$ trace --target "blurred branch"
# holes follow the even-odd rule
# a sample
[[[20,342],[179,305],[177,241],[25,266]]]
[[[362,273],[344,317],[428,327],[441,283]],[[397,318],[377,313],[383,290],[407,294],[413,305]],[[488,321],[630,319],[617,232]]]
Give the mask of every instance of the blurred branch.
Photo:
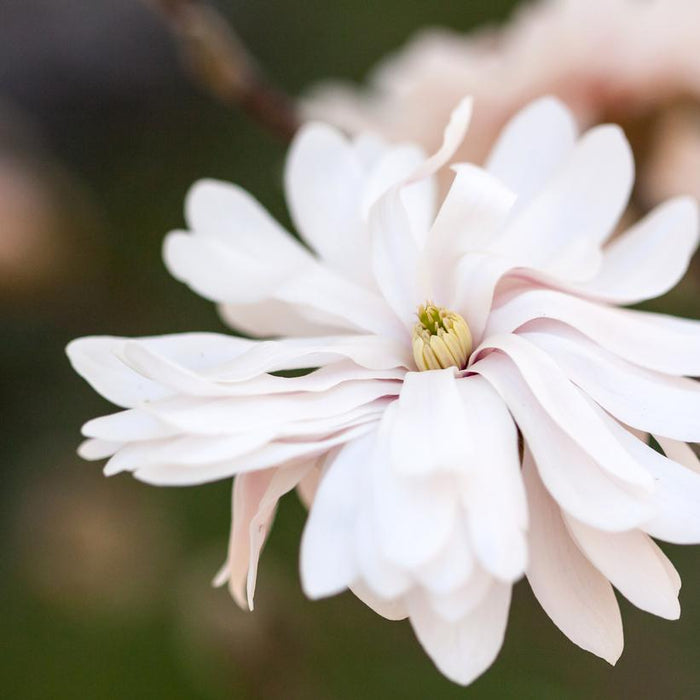
[[[275,134],[289,140],[297,130],[299,124],[295,106],[291,98],[268,82],[253,58],[224,18],[204,0],[144,0],[159,12],[178,41],[187,67],[196,80],[210,93],[226,105],[235,105],[241,109],[254,121]]]

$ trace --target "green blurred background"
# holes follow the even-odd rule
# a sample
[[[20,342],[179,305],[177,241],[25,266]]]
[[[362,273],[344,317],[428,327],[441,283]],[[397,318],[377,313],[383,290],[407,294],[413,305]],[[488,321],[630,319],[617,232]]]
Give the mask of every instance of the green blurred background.
[[[156,489],[121,476],[106,480],[97,464],[83,463],[74,454],[84,420],[113,410],[71,371],[62,349],[72,337],[89,334],[144,335],[193,330],[224,331],[212,306],[169,277],[159,257],[163,234],[182,224],[182,198],[191,182],[205,175],[235,181],[250,191],[286,223],[280,182],[285,146],[192,86],[182,71],[172,41],[153,12],[137,0],[1,0],[0,5],[0,162],[39,186],[42,198],[27,207],[27,214],[49,212],[51,236],[24,254],[23,267],[0,282],[2,403],[2,536],[0,695],[9,698],[394,698],[470,697],[479,698],[700,698],[700,549],[666,548],[683,577],[682,620],[673,624],[640,612],[621,600],[627,640],[625,653],[615,669],[568,643],[538,607],[525,582],[517,585],[504,649],[491,670],[466,690],[444,680],[420,649],[407,623],[385,622],[348,594],[314,604],[303,599],[298,580],[296,555],[305,512],[293,495],[284,500],[261,564],[255,613],[240,612],[224,590],[211,589],[210,581],[224,557],[230,519],[230,482],[185,489]],[[463,30],[504,17],[515,3],[510,0],[406,2],[223,0],[217,4],[275,80],[293,94],[328,76],[361,79],[377,59],[424,25],[444,25]],[[697,316],[697,268],[693,276],[654,308]]]

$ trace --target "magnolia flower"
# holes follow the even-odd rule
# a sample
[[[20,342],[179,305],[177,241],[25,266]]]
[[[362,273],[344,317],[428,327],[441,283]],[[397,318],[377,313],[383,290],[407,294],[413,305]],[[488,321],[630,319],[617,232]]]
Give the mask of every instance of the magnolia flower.
[[[644,158],[641,193],[645,205],[662,201],[671,182],[675,193],[700,194],[695,173],[700,171],[700,161],[695,159],[691,178],[682,178],[689,155],[682,156],[666,136],[665,112],[681,100],[698,106],[700,99],[700,55],[695,47],[700,17],[700,4],[695,0],[539,0],[522,4],[511,19],[501,27],[476,30],[465,35],[444,29],[424,30],[396,52],[384,58],[370,74],[366,86],[360,87],[333,82],[317,85],[304,100],[307,118],[324,120],[354,133],[370,129],[393,141],[411,140],[433,149],[441,127],[455,102],[464,94],[474,95],[480,106],[471,129],[474,136],[466,141],[456,158],[482,163],[503,125],[524,105],[543,94],[555,94],[573,110],[579,122],[588,126],[611,119],[628,123],[633,129]],[[700,140],[697,113],[681,138],[689,134]]]
[[[348,589],[389,620],[408,617],[420,643],[446,677],[468,685],[492,663],[503,642],[513,583],[525,574],[544,610],[573,642],[613,663],[622,651],[622,625],[613,585],[636,606],[665,618],[678,618],[679,575],[651,537],[677,543],[700,542],[700,466],[687,442],[700,440],[700,387],[686,376],[700,375],[700,323],[618,307],[665,293],[682,277],[698,241],[697,205],[687,197],[672,200],[608,244],[633,184],[633,160],[625,137],[616,126],[598,126],[578,139],[572,116],[560,102],[548,97],[530,105],[505,128],[483,169],[466,163],[454,166],[454,181],[436,215],[434,179],[464,138],[472,108],[467,99],[454,111],[438,151],[428,159],[413,145],[388,146],[367,134],[349,141],[328,125],[307,124],[294,140],[285,169],[286,194],[294,224],[309,248],[286,233],[247,193],[237,187],[207,180],[194,185],[186,201],[187,230],[170,233],[163,254],[173,275],[219,305],[225,321],[253,336],[280,336],[279,340],[251,340],[206,332],[146,338],[91,337],[72,342],[67,351],[74,366],[101,394],[125,410],[87,422],[80,454],[89,459],[108,458],[106,474],[129,471],[145,482],[162,485],[187,485],[235,476],[230,553],[218,577],[239,603],[252,609],[258,559],[280,496],[297,487],[310,509],[301,544],[301,579],[306,594],[315,599]],[[299,376],[280,376],[280,370],[311,369]],[[652,433],[665,455],[646,444]]]

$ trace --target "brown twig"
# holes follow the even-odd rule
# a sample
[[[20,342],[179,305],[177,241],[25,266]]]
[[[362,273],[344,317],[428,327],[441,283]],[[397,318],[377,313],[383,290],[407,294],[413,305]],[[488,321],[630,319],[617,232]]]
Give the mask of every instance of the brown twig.
[[[275,134],[289,141],[298,128],[299,122],[294,103],[286,94],[271,85],[234,31],[220,14],[203,0],[145,0],[157,9],[179,42],[184,60],[190,72],[199,83],[224,104],[238,106],[254,121]]]

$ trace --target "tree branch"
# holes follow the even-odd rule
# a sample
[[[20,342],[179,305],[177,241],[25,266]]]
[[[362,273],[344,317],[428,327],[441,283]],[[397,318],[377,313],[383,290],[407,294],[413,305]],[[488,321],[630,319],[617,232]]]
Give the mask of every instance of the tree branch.
[[[144,0],[159,12],[178,41],[185,64],[197,82],[222,103],[237,106],[255,122],[280,137],[289,140],[298,129],[299,121],[294,103],[286,94],[271,85],[234,31],[217,11],[203,0]]]

